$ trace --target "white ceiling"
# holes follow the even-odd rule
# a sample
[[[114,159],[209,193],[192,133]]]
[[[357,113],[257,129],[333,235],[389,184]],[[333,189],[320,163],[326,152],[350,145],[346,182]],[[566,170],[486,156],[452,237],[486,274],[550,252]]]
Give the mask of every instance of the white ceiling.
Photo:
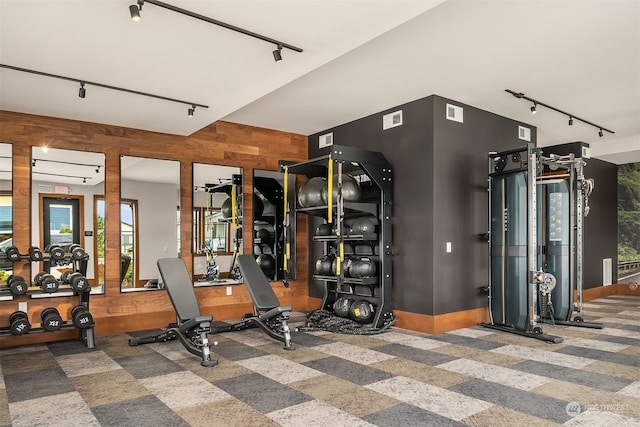
[[[197,109],[194,118],[187,118],[187,106],[88,85],[86,99],[77,97],[79,84],[0,68],[0,109],[102,123],[175,134],[188,135],[220,119],[308,135],[416,99],[435,94],[537,126],[540,146],[576,141],[591,142],[593,156],[616,163],[640,162],[640,0],[522,0],[518,1],[336,0],[167,0],[171,4],[304,48],[304,53],[283,50],[284,61],[274,62],[271,52],[276,46],[146,3],[139,23],[130,21],[128,7],[135,0],[0,0],[0,63],[131,89],[211,106]],[[576,122],[568,127],[566,116],[541,108],[535,117],[529,113],[529,104],[504,92],[507,87],[617,132],[599,139],[596,128]]]

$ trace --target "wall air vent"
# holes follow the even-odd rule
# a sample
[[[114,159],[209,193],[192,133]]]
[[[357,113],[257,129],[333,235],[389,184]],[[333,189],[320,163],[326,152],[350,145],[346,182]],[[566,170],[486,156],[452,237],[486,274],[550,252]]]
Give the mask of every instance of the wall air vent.
[[[461,107],[450,104],[446,104],[446,119],[458,122],[463,123],[463,108]]]
[[[387,114],[383,116],[383,130],[387,130],[387,129],[403,125],[403,114],[402,110],[400,110],[395,112]]]
[[[531,141],[531,129],[523,126],[519,126],[518,129],[518,135],[519,139],[529,142]]]
[[[319,148],[324,148],[333,145],[333,133],[328,133],[319,136]]]

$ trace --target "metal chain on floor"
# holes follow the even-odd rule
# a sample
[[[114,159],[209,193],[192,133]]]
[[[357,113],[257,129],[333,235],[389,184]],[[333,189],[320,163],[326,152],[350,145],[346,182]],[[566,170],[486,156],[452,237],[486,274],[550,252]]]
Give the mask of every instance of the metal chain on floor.
[[[320,309],[308,314],[305,325],[297,328],[298,331],[306,332],[317,331],[327,331],[335,333],[358,335],[371,335],[383,333],[396,323],[397,317],[393,315],[385,316],[383,324],[380,328],[373,327],[358,323],[348,318],[339,317],[328,311]]]

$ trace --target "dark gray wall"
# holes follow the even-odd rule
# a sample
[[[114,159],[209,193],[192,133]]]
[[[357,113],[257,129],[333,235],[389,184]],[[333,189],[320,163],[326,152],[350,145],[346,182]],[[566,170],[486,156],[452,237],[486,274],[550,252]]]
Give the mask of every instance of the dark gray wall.
[[[436,96],[430,96],[309,136],[309,158],[327,154],[327,149],[318,149],[318,136],[333,131],[335,144],[352,146],[383,153],[393,166],[394,180],[394,283],[394,309],[424,314],[433,315],[486,306],[486,298],[476,288],[487,284],[487,243],[479,239],[478,234],[487,232],[487,153],[525,146],[525,142],[518,139],[518,122],[453,101]],[[382,115],[399,110],[403,110],[403,125],[382,131]],[[453,122],[445,118],[447,102],[464,108],[464,123]],[[311,286],[310,296],[322,296],[322,284],[316,283]],[[452,242],[453,253],[445,253],[446,241]],[[535,128],[522,124],[532,129],[532,140],[535,141]],[[310,257],[313,261],[320,253],[312,253]]]

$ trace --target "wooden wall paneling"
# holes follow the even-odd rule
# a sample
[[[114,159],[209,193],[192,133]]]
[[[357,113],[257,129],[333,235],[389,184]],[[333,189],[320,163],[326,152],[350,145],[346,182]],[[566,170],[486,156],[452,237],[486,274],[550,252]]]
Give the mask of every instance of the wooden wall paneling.
[[[253,168],[277,170],[279,159],[301,161],[307,158],[307,136],[224,122],[216,122],[189,136],[170,135],[133,129],[4,111],[0,111],[0,141],[13,144],[14,239],[17,246],[26,250],[30,244],[31,147],[46,145],[53,148],[99,152],[105,154],[105,236],[106,240],[105,295],[91,295],[90,308],[96,322],[96,334],[105,334],[161,327],[174,319],[173,309],[165,291],[120,293],[120,156],[128,155],[181,161],[181,254],[190,271],[192,267],[191,248],[192,162],[241,167],[247,184],[243,197],[251,215],[252,172]],[[204,312],[213,314],[216,319],[221,320],[241,317],[252,304],[245,286],[233,286],[233,294],[230,298],[225,295],[225,287],[196,288],[196,293]],[[286,290],[279,281],[271,283],[282,304],[302,310],[308,309],[308,286],[306,218],[301,216],[297,237],[297,278]],[[48,305],[60,306],[66,310],[77,303],[77,297],[57,297],[50,299],[34,299],[24,296],[0,303],[0,326],[7,326],[9,314],[17,309],[17,301],[27,301],[29,305],[28,316],[35,324],[42,308]],[[18,345],[28,342],[53,341],[78,336],[77,331],[61,331],[56,333],[34,334],[24,337],[0,337],[0,347]],[[248,228],[243,234],[245,251],[252,252],[252,233]],[[16,263],[16,274],[21,271],[26,277],[31,276],[28,263]],[[65,320],[69,314],[62,313]]]

